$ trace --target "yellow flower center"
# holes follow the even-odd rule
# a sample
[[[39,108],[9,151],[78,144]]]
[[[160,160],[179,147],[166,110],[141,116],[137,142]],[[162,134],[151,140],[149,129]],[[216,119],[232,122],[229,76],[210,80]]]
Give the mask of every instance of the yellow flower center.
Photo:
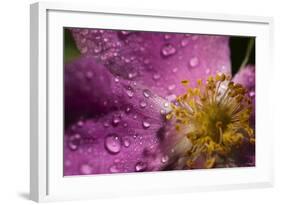
[[[198,167],[198,163],[201,163],[200,167],[209,168],[213,167],[218,159],[221,157],[225,157],[235,148],[239,147],[245,138],[254,144],[254,135],[253,131],[250,127],[249,119],[252,111],[251,101],[247,94],[247,90],[241,85],[230,81],[230,76],[226,76],[225,74],[218,74],[215,76],[211,76],[204,82],[198,79],[196,87],[189,87],[187,80],[183,80],[182,83],[186,88],[186,93],[178,96],[176,102],[171,105],[172,110],[166,117],[167,120],[174,120],[176,130],[182,135],[188,138],[192,145],[190,149],[183,153],[187,160],[186,165],[190,168]]]

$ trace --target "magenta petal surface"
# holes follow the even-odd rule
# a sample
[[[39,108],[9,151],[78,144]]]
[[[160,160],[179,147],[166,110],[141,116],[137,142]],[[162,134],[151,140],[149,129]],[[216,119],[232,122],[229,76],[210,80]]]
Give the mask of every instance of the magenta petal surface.
[[[243,68],[234,76],[233,80],[234,82],[242,84],[248,91],[249,96],[252,100],[252,105],[254,109],[253,110],[251,118],[251,123],[254,128],[255,126],[255,88],[255,66],[253,65],[248,65]]]
[[[218,72],[230,73],[230,59],[228,41],[228,37],[221,36],[201,35],[195,35],[142,32],[112,31],[89,29],[71,29],[76,43],[82,54],[94,56],[99,61],[105,65],[114,74],[126,79],[134,80],[142,84],[150,87],[152,91],[163,97],[173,94],[177,95],[183,92],[184,88],[180,85],[180,81],[184,79],[190,80],[192,85],[198,79],[206,79],[207,76],[215,74]]]
[[[100,117],[100,115],[116,110],[122,110],[126,112],[133,110],[137,113],[140,113],[144,116],[160,120],[166,101],[162,98],[156,95],[148,88],[137,82],[123,79],[115,76],[101,64],[98,64],[94,58],[90,56],[86,56],[66,65],[65,70],[64,87],[65,85],[65,101],[66,117],[70,122],[75,121],[79,118],[91,118]]]
[[[157,136],[157,132],[161,125],[157,120],[149,119],[142,115],[133,113],[134,112],[127,113],[120,111],[116,111],[97,119],[83,120],[77,122],[67,129],[65,134],[64,151],[64,175],[83,175],[96,174],[136,172],[160,170],[165,164],[161,160],[164,156],[160,153],[159,146],[160,139]]]

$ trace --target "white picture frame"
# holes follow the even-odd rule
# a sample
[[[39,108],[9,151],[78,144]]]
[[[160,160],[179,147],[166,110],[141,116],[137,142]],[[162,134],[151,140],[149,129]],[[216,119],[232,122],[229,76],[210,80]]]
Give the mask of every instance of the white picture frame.
[[[94,5],[66,3],[55,3],[39,2],[31,5],[30,22],[30,75],[31,79],[30,88],[30,114],[31,118],[30,151],[30,198],[38,202],[45,201],[83,199],[91,199],[101,197],[128,196],[133,195],[184,192],[241,188],[268,187],[273,186],[273,137],[270,133],[270,123],[272,115],[265,107],[272,106],[270,100],[273,95],[269,76],[274,72],[272,64],[273,36],[273,19],[269,17],[260,17],[178,11],[165,11],[113,8],[98,8]],[[256,166],[252,168],[241,168],[187,171],[159,172],[136,174],[123,174],[69,177],[63,177],[62,171],[63,143],[62,117],[63,113],[63,88],[62,84],[63,74],[63,27],[76,27],[105,28],[131,30],[166,31],[214,34],[256,36],[256,88],[257,92],[256,103],[256,111],[257,115],[256,124],[257,133],[256,152]],[[100,17],[98,21],[92,21],[93,16]],[[190,25],[185,28],[181,25]],[[183,184],[182,181],[189,181]],[[270,72],[265,71],[270,68]],[[112,186],[118,184],[118,187]]]

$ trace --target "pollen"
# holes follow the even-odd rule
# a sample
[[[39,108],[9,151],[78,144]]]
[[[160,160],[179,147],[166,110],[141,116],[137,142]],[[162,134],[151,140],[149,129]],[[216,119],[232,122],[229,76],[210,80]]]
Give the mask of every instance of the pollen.
[[[187,159],[186,166],[193,169],[200,161],[204,168],[211,168],[215,166],[217,160],[228,156],[232,150],[240,146],[244,140],[248,140],[251,144],[255,142],[253,129],[250,126],[249,120],[252,110],[252,105],[251,100],[248,96],[247,91],[242,85],[230,81],[230,76],[223,74],[216,74],[218,75],[208,77],[204,83],[201,79],[197,80],[197,85],[194,87],[189,87],[188,81],[184,80],[181,82],[186,89],[186,92],[181,95],[177,96],[177,102],[172,105],[172,110],[166,117],[166,119],[175,122],[175,130],[183,136],[188,138],[193,145],[190,149],[183,153]]]

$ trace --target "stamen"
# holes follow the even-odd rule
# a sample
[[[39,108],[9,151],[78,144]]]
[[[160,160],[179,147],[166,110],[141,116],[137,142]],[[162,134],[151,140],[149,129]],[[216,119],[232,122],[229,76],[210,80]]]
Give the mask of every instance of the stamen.
[[[215,76],[209,76],[205,83],[201,79],[197,80],[197,87],[189,87],[189,81],[185,80],[181,81],[187,92],[177,97],[177,103],[171,106],[173,111],[166,115],[166,119],[170,120],[174,119],[176,123],[175,129],[190,140],[193,147],[182,154],[188,159],[186,163],[189,168],[193,168],[194,164],[198,161],[199,157],[205,159],[205,161],[202,166],[205,168],[210,168],[216,165],[216,160],[220,157],[225,157],[235,148],[239,147],[244,139],[248,139],[250,143],[255,143],[254,132],[250,127],[249,123],[249,119],[252,111],[250,98],[247,97],[247,91],[242,85],[232,82],[229,75],[222,74],[218,74]],[[192,127],[194,129],[188,129],[188,127]]]

